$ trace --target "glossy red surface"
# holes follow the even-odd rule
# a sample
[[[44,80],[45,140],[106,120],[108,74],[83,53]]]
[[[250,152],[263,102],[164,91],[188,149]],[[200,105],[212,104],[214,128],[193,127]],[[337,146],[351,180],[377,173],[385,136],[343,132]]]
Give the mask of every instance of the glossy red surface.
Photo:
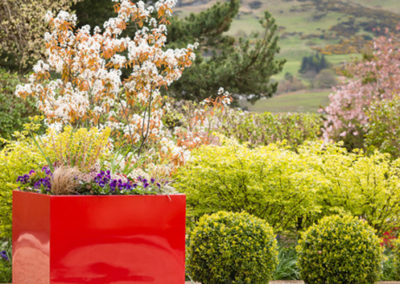
[[[32,284],[51,283],[94,283],[98,284],[115,283],[183,284],[185,276],[185,211],[186,203],[184,195],[157,196],[48,196],[24,192],[13,192],[13,283],[19,284],[26,283]],[[40,279],[39,283],[31,279]],[[33,265],[34,269],[26,268]]]

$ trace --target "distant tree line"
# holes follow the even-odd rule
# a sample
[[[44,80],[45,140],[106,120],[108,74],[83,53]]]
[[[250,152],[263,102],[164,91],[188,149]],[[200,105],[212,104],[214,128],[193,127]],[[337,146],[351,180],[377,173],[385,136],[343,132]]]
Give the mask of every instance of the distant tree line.
[[[316,53],[316,54],[308,56],[303,57],[301,65],[299,72],[303,74],[307,73],[308,72],[312,72],[316,74],[320,73],[321,70],[326,69],[330,67],[330,65],[326,59],[325,55],[318,53]]]

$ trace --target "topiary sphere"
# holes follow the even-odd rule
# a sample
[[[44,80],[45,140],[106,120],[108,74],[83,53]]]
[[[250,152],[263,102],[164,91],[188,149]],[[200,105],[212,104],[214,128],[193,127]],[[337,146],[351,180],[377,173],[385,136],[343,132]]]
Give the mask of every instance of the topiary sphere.
[[[298,265],[300,269],[302,279],[308,284],[359,284],[374,283],[378,279],[382,257],[382,250],[379,239],[372,228],[365,222],[354,217],[348,216],[343,217],[337,216],[324,217],[318,224],[310,227],[302,236],[297,247],[298,255]]]
[[[201,282],[202,284],[243,283],[267,283],[271,278],[277,264],[277,245],[272,228],[263,220],[246,213],[236,213],[221,211],[214,214],[202,216],[196,226],[191,233],[189,238],[188,255],[188,271],[193,280]]]

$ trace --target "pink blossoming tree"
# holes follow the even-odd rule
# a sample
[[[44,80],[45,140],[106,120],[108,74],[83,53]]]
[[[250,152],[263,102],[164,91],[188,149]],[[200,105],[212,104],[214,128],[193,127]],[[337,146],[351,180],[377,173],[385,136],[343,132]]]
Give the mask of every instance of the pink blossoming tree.
[[[335,89],[333,94],[329,95],[330,103],[323,111],[327,114],[327,119],[325,123],[324,134],[325,139],[344,140],[346,145],[351,148],[358,147],[362,147],[362,141],[368,127],[368,117],[367,112],[372,103],[382,100],[391,99],[394,94],[400,93],[400,38],[390,34],[389,36],[376,38],[373,43],[371,56],[367,56],[362,60],[351,64],[347,67],[346,72],[347,77],[340,86]]]

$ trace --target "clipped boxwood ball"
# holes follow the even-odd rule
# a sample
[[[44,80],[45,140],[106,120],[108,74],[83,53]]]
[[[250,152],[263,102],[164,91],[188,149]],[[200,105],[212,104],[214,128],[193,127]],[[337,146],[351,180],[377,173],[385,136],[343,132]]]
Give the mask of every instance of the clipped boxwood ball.
[[[374,283],[378,279],[382,257],[382,250],[379,239],[372,228],[365,222],[354,217],[348,216],[343,217],[337,216],[324,217],[318,224],[310,227],[302,236],[297,247],[298,255],[298,265],[300,269],[302,279],[308,284],[359,284]]]
[[[271,278],[277,264],[277,245],[272,228],[264,221],[247,213],[236,213],[221,211],[214,214],[202,216],[190,235],[188,250],[188,267],[189,273],[193,280],[198,281],[204,284],[249,283],[255,284],[260,283],[267,283]]]

